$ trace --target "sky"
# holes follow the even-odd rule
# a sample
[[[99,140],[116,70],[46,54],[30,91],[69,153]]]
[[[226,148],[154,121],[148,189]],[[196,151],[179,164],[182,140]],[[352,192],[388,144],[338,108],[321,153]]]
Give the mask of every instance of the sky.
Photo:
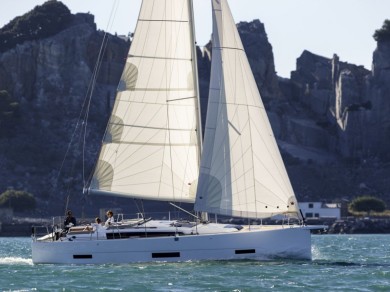
[[[296,65],[296,60],[305,49],[319,55],[330,58],[335,54],[339,56],[341,61],[361,65],[371,70],[372,54],[376,47],[376,43],[372,36],[376,29],[381,28],[385,19],[390,19],[390,0],[229,0],[229,4],[236,22],[258,19],[265,24],[265,29],[273,49],[276,70],[278,75],[284,77],[290,77],[290,72],[294,70]],[[98,28],[112,33],[127,34],[134,31],[140,6],[142,0],[61,0],[73,13],[82,12],[89,12],[95,15],[95,20]],[[197,43],[201,46],[205,45],[210,39],[211,33],[211,7],[210,0],[194,0],[194,7]],[[0,28],[15,17],[32,10],[36,5],[40,5],[47,0],[0,0],[1,6],[6,8],[0,10]]]

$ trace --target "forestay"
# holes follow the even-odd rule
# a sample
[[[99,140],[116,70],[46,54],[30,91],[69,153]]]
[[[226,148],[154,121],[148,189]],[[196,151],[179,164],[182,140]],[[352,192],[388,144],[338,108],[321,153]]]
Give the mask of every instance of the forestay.
[[[144,0],[141,9],[133,40],[118,89],[114,106],[104,139],[98,162],[91,182],[90,193],[107,194],[147,199],[186,202],[194,202],[199,165],[198,112],[198,95],[192,17],[192,6],[190,0]]]
[[[234,216],[258,218],[270,217],[275,214],[288,213],[299,213],[296,199],[282,160],[265,110],[232,16],[226,0],[213,0],[213,39],[211,79],[205,135],[195,210]]]

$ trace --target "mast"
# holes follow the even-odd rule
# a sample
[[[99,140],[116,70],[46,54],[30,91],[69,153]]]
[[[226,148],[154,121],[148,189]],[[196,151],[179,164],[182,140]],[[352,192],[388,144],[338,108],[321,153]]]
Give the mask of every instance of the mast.
[[[193,45],[192,55],[194,72],[194,82],[195,92],[197,97],[197,132],[199,152],[198,159],[199,166],[200,168],[202,149],[202,129],[201,108],[200,104],[199,83],[199,78],[198,73],[196,44],[195,33],[195,22],[193,4],[193,0],[189,0],[189,6],[188,4],[189,9],[190,23],[192,24],[191,41]],[[201,217],[203,221],[208,221],[208,212],[201,212]]]
[[[191,37],[191,41],[193,45],[192,56],[193,62],[194,80],[194,84],[195,94],[198,98],[197,99],[197,132],[198,142],[199,153],[198,157],[199,163],[200,166],[200,162],[202,150],[202,129],[201,110],[200,101],[198,73],[197,58],[196,49],[195,26],[194,13],[193,4],[193,0],[188,0],[189,2],[189,6],[188,4],[189,10],[190,22],[192,25]]]

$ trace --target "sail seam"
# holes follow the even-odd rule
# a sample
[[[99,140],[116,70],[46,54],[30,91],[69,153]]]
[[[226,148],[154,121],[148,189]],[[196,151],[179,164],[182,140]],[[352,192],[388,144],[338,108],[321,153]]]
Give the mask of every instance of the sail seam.
[[[128,91],[143,91],[147,92],[162,91],[170,92],[177,91],[187,91],[194,90],[191,88],[147,88],[132,88],[127,90]]]
[[[186,23],[189,21],[187,20],[177,20],[169,19],[171,20],[165,19],[138,19],[138,21],[149,22],[171,22],[176,23],[174,22],[181,23]]]
[[[195,96],[191,96],[193,97],[187,97],[174,99],[166,100],[166,102],[180,101],[181,100],[194,99],[198,97]]]
[[[127,100],[121,99],[120,102],[125,103],[137,104],[148,105],[155,105],[166,106],[166,104],[167,102],[184,100],[187,99],[193,99],[193,97],[189,97],[187,98],[177,99],[169,100],[165,100],[165,102],[149,102],[145,101]],[[174,104],[174,107],[191,107],[191,105],[187,104]]]
[[[149,56],[137,55],[129,54],[128,57],[133,58],[140,58],[151,59],[168,60],[176,60],[187,61],[192,62],[192,59],[185,58],[181,58],[165,57],[161,57]]]
[[[229,105],[243,106],[248,107],[263,109],[265,109],[263,105],[263,107],[260,105],[248,105],[239,103],[229,102],[216,102],[210,101],[211,104]]]
[[[158,127],[144,126],[128,124],[116,123],[111,123],[111,125],[122,126],[132,127],[137,128],[143,128],[148,129],[163,130],[180,131],[194,131],[196,130],[192,129],[174,128]]]

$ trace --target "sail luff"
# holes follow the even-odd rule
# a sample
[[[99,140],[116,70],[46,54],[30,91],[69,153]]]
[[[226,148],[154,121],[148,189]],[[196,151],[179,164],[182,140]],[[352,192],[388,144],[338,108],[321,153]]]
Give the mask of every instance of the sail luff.
[[[298,213],[298,205],[277,145],[255,81],[235,24],[226,0],[212,0],[213,10],[213,35],[212,74],[209,93],[209,103],[203,152],[200,171],[195,210],[232,216],[259,218],[269,217],[276,214]]]
[[[135,33],[118,89],[113,110],[90,187],[90,193],[115,195],[155,200],[186,202],[194,202],[196,182],[198,175],[199,139],[197,135],[197,106],[198,94],[194,63],[197,59],[193,52],[193,22],[190,15],[192,9],[190,0],[143,0]]]
[[[198,98],[197,101],[197,123],[198,129],[197,127],[198,147],[199,147],[198,164],[200,165],[201,156],[202,150],[202,141],[203,135],[202,131],[201,112],[200,98]],[[197,54],[195,34],[195,20],[194,15],[193,0],[189,0],[189,14],[191,18],[192,27],[191,34],[191,42],[193,45],[192,54],[192,58],[193,60],[197,60]],[[193,61],[194,71],[194,81],[196,96],[200,97],[199,82],[198,77],[199,79],[197,61],[195,61],[194,63]]]

